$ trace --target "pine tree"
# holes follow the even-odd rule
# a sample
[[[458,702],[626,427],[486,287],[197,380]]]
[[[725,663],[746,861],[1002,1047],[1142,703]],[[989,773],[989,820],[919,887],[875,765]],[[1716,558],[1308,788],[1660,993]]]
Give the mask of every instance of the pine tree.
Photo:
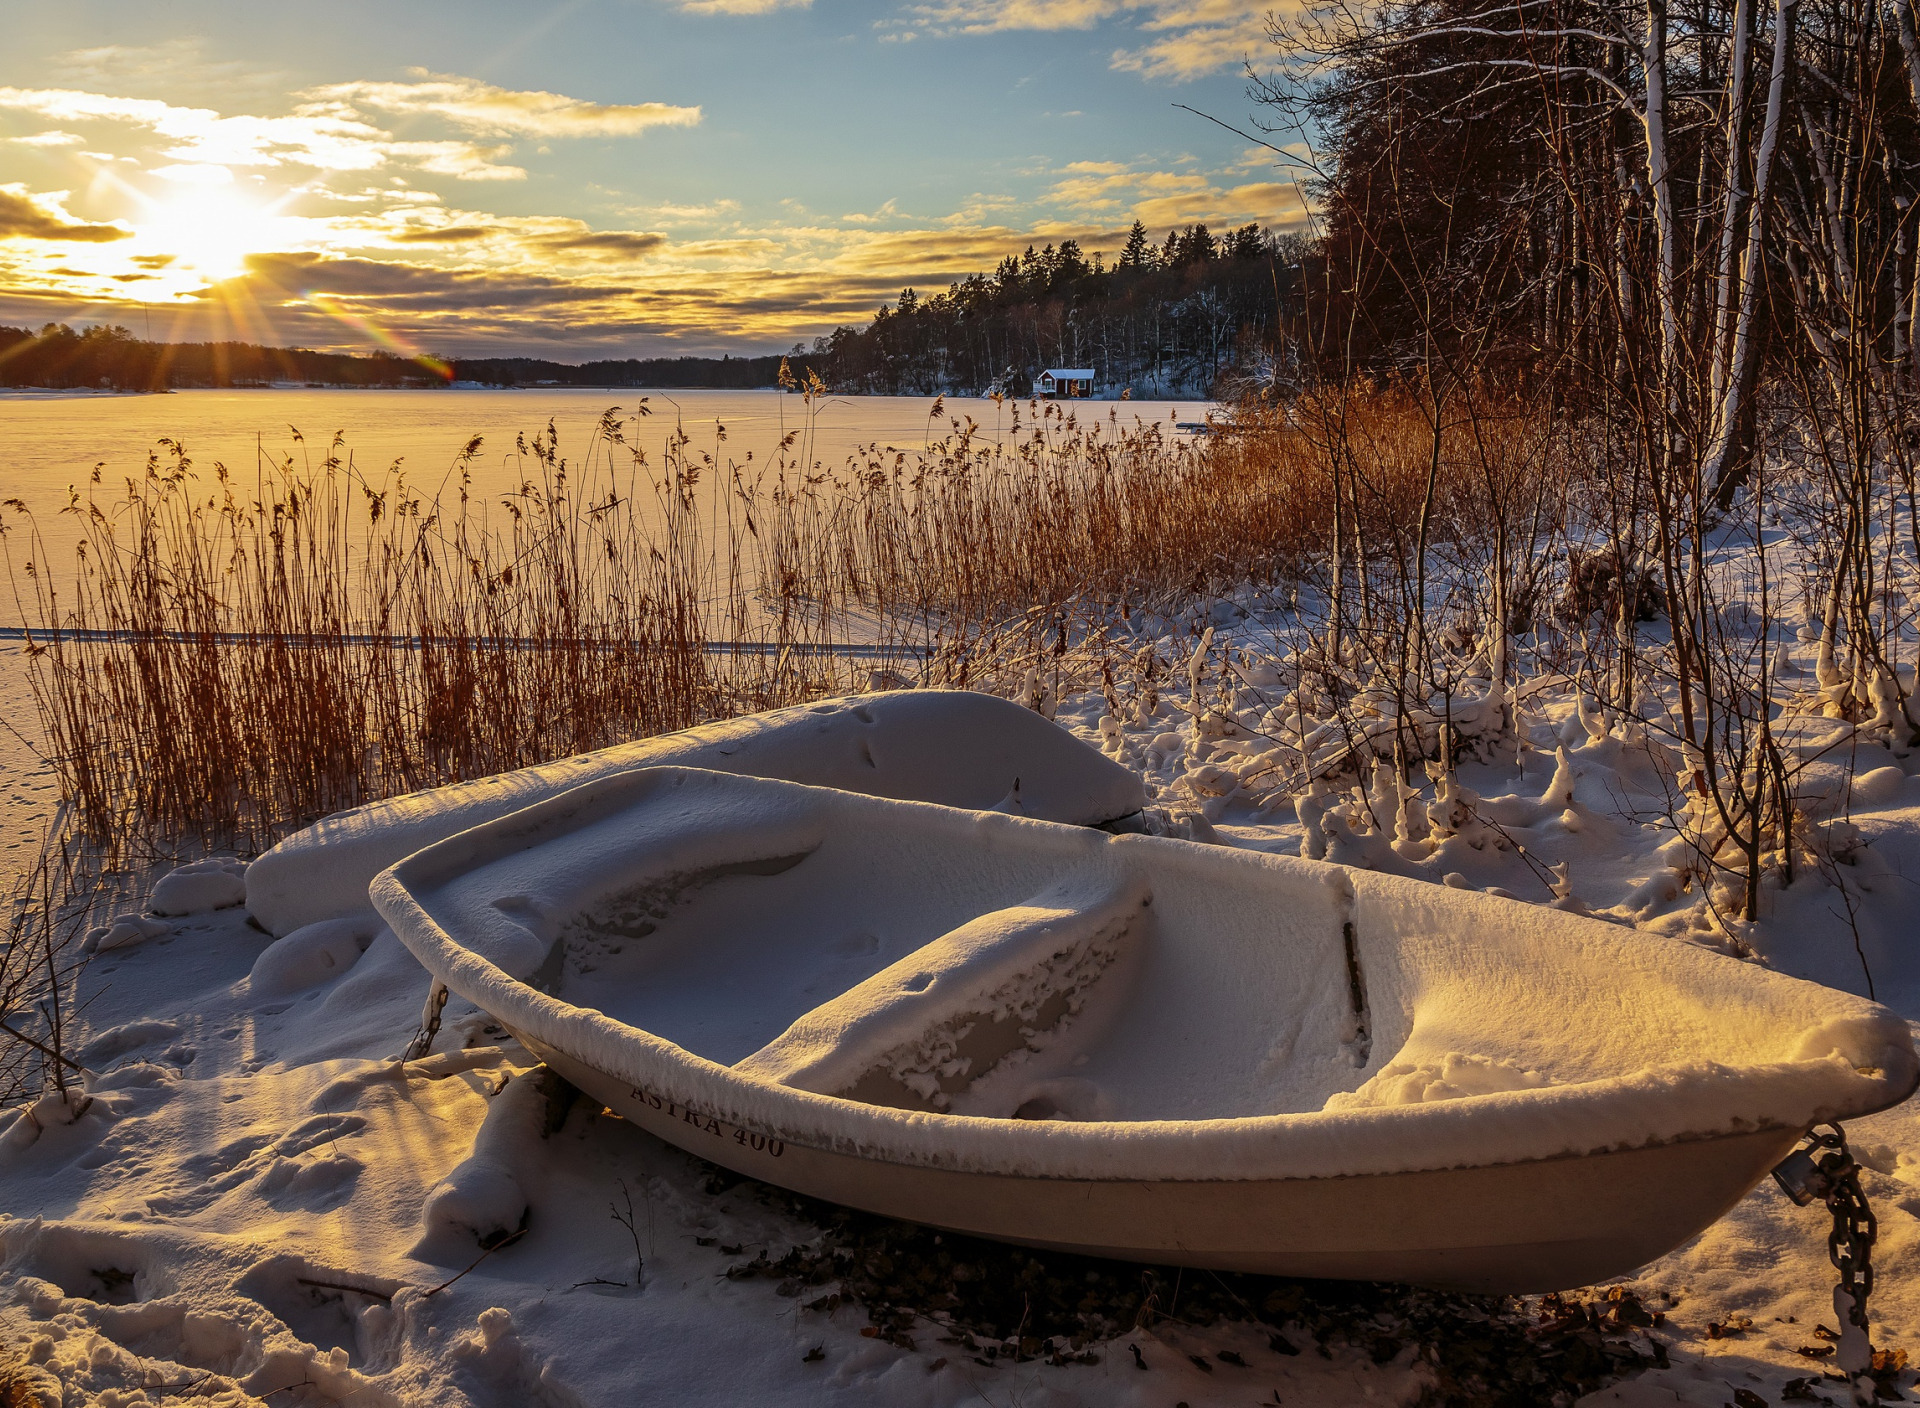
[[[1123,269],[1144,269],[1150,267],[1155,257],[1154,252],[1143,223],[1136,219],[1132,226],[1116,267]]]
[[[1172,263],[1179,266],[1207,262],[1216,257],[1218,252],[1215,240],[1204,223],[1188,226],[1187,231],[1178,238]]]

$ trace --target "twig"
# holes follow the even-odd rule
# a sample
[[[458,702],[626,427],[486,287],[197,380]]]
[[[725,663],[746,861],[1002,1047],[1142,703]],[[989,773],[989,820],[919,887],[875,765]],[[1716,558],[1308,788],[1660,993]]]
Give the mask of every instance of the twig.
[[[447,1289],[474,1269],[495,1252],[510,1246],[525,1236],[528,1229],[523,1227],[502,1240],[487,1248],[467,1267],[448,1280],[426,1292],[422,1298],[424,1299]]]
[[[187,1391],[197,1388],[216,1376],[210,1372],[197,1378],[171,1384],[149,1384],[141,1386],[143,1392],[155,1392],[170,1393]]]
[[[639,1284],[644,1267],[644,1259],[640,1242],[635,1225],[630,1190],[622,1177],[617,1182],[627,1209],[624,1214],[610,1202],[610,1216],[627,1230],[634,1247],[636,1259],[636,1279],[635,1284]]]
[[[0,1021],[0,1032],[5,1034],[29,1046],[44,1055],[83,1075],[92,1073],[84,1065],[18,1030],[4,1021]]]
[[[314,1381],[304,1375],[301,1380],[256,1396],[263,1400],[270,1398],[278,1394],[283,1393],[306,1386],[315,1386]]]
[[[391,1303],[392,1294],[364,1287],[338,1282],[302,1277],[295,1277],[296,1282],[310,1287],[335,1290],[362,1295],[386,1303]]]

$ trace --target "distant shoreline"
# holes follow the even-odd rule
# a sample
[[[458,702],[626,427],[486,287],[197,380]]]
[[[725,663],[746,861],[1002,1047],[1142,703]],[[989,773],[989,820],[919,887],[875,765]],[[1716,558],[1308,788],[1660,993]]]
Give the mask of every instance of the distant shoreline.
[[[395,385],[368,385],[363,383],[290,381],[286,382],[152,388],[0,386],[0,402],[109,398],[140,398],[194,392],[259,392],[282,393],[296,391],[486,393],[511,392],[542,393],[622,392],[667,393],[720,392],[731,394],[754,393],[781,393],[784,389],[776,385],[741,387],[627,383],[617,384],[498,384],[479,382]],[[933,392],[893,393],[857,391],[832,391],[824,394],[837,399],[912,399],[987,400],[987,394],[949,390]],[[1193,396],[1124,398],[1116,395],[1063,398],[1058,404],[1124,405],[1135,399],[1144,402],[1164,400],[1205,401],[1210,398]],[[1029,396],[1005,396],[1008,401],[1043,399]]]

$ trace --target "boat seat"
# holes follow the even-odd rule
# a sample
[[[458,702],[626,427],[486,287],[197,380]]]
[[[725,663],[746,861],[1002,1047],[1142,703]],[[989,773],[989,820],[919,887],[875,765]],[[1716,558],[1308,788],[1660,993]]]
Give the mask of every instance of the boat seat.
[[[1024,1078],[1043,1074],[1035,1062],[1072,1022],[1084,1037],[1093,1023],[1085,1011],[1096,981],[1138,949],[1151,912],[1152,896],[1144,877],[1103,867],[1096,873],[1074,875],[1021,903],[973,918],[800,1017],[777,1039],[737,1063],[733,1069],[753,1079],[877,1105],[936,1111],[951,1110],[957,1097],[978,1093],[985,1077],[1021,1066]],[[969,1109],[969,1113],[1048,1115],[1053,1109],[1025,1110],[1010,1093],[996,1102],[1006,1109]],[[1108,979],[1102,1011],[1114,1005],[1125,982]]]

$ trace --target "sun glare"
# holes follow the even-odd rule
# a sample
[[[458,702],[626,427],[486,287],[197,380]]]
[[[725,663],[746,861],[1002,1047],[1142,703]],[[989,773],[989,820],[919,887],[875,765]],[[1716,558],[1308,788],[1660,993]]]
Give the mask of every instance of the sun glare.
[[[178,260],[176,267],[216,281],[243,273],[247,256],[281,247],[285,241],[281,227],[285,219],[244,192],[231,188],[199,185],[184,189],[153,205],[138,225],[145,244]]]

